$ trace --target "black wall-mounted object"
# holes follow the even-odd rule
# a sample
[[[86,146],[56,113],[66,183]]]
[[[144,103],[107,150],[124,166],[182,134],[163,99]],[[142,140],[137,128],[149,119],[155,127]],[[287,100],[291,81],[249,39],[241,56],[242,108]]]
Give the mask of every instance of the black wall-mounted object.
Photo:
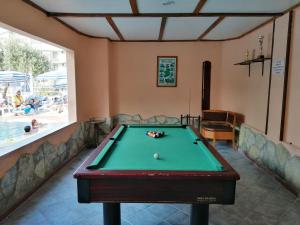
[[[204,61],[202,67],[202,110],[206,110],[210,109],[210,98],[211,80],[211,62],[209,61]]]

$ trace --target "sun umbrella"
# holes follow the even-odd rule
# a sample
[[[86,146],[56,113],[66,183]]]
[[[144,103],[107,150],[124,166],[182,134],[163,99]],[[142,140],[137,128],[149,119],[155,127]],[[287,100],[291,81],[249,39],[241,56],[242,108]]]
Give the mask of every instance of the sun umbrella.
[[[30,75],[25,73],[14,71],[0,71],[0,83],[9,83],[9,84],[22,82],[26,82],[30,79]]]
[[[67,73],[66,68],[62,68],[60,69],[44,73],[43,74],[37,75],[35,79],[39,81],[45,81],[54,80],[63,79],[67,79]]]

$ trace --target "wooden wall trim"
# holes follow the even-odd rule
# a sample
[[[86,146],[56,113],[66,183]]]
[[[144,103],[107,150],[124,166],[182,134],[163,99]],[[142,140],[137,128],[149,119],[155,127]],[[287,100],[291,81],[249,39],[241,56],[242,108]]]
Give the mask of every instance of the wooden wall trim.
[[[266,121],[265,128],[265,132],[266,136],[268,134],[269,118],[270,99],[271,86],[272,80],[272,72],[273,56],[274,42],[275,32],[276,24],[276,20],[274,17],[273,22],[272,39],[271,53],[270,70],[269,76],[268,91],[267,106]]]
[[[157,40],[123,40],[125,41],[117,40],[110,40],[113,42],[141,42],[139,43],[144,42],[223,42],[229,40],[234,40],[238,38],[229,38],[231,39],[213,40],[202,39],[200,40],[159,40],[161,41]]]
[[[196,14],[192,13],[141,13],[137,14],[127,13],[75,13],[55,12],[47,12],[48,17],[109,17],[161,17],[212,17],[224,16],[235,17],[268,17],[279,16],[284,15],[281,13],[235,13],[231,12],[227,13],[200,13]]]
[[[22,0],[22,1],[36,9],[42,12],[47,15],[48,15],[48,12],[44,9],[33,2],[29,0]]]
[[[287,95],[289,72],[289,63],[290,55],[291,39],[292,31],[293,15],[293,11],[290,11],[289,14],[288,32],[287,36],[286,55],[285,71],[284,78],[283,94],[282,109],[281,119],[280,132],[280,141],[283,141],[285,131],[285,127],[286,109]]]

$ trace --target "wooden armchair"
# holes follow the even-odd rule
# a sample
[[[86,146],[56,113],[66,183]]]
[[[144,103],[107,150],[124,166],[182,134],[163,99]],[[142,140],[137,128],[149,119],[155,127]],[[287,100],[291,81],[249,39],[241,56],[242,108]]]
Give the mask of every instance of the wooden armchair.
[[[233,149],[236,149],[235,142],[235,133],[236,119],[236,115],[234,112],[219,110],[204,110],[202,119],[201,124],[201,133],[205,138],[210,139],[213,141],[213,145],[215,146],[216,139],[217,140],[231,140]]]

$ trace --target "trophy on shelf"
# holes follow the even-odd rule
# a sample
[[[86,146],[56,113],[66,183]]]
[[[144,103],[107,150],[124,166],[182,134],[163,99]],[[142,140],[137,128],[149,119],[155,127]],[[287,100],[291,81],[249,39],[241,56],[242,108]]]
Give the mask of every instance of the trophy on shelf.
[[[254,49],[256,48],[252,49],[252,60],[254,60],[256,55],[256,50]]]
[[[263,51],[263,42],[264,36],[263,35],[259,35],[258,37],[259,45],[260,54],[258,58],[264,58]]]

